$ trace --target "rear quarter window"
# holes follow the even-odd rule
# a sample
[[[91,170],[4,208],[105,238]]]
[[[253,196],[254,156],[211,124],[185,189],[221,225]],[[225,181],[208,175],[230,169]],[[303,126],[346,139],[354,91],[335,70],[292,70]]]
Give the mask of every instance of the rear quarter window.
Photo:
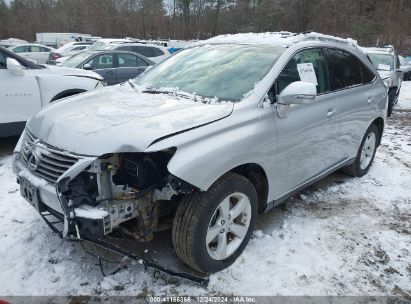
[[[325,49],[326,54],[330,72],[331,76],[331,82],[332,90],[338,90],[348,88],[354,86],[363,84],[363,65],[359,59],[354,55],[348,52],[340,50],[334,49]]]

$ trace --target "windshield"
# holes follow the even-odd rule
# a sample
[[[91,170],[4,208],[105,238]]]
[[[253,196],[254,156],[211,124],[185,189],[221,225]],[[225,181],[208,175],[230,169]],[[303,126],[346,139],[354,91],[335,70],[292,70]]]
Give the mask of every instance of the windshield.
[[[62,62],[62,66],[73,68],[77,68],[80,64],[90,56],[90,54],[88,53],[82,52],[84,53],[79,53],[73,56]]]
[[[384,54],[370,53],[368,54],[374,66],[377,70],[388,71],[390,71],[394,69],[394,56],[393,56],[389,54]]]
[[[242,99],[244,95],[253,89],[256,83],[264,77],[284,51],[284,47],[273,46],[227,45],[208,45],[184,50],[183,50],[149,70],[140,77],[136,79],[136,84],[152,89],[168,88],[189,93],[212,98],[216,97],[220,100],[231,101],[238,101]]]

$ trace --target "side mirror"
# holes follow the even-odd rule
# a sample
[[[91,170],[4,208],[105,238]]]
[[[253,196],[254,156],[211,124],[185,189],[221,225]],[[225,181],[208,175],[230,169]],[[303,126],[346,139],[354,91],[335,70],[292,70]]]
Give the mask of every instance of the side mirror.
[[[7,70],[11,72],[10,73],[16,76],[22,76],[25,74],[23,66],[21,66],[17,60],[11,58],[7,58]]]
[[[93,70],[93,68],[91,64],[85,64],[83,67],[84,70]]]
[[[297,104],[312,104],[316,97],[317,92],[316,85],[308,82],[298,81],[290,84],[281,92],[278,98],[278,104],[286,105]]]

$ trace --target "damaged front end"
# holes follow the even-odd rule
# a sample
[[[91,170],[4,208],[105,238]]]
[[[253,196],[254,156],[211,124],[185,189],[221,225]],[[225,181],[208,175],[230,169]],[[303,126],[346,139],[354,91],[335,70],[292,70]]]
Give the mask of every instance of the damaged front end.
[[[134,239],[144,242],[152,240],[154,232],[166,229],[171,227],[173,213],[177,205],[179,195],[195,192],[196,188],[170,174],[167,170],[167,164],[177,149],[172,148],[164,151],[148,153],[120,153],[104,155],[94,160],[87,159],[81,160],[58,179],[56,187],[61,206],[64,213],[64,224],[63,237],[73,237],[80,238],[84,235],[100,239],[118,229]]]

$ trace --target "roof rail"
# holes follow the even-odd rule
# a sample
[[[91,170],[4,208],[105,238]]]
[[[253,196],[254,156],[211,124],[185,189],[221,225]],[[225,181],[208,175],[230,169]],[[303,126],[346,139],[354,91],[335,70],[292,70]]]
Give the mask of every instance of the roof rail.
[[[336,42],[339,43],[352,46],[357,48],[359,47],[357,41],[350,38],[342,38],[329,35],[322,34],[310,31],[305,32],[296,35],[300,38],[298,42],[303,41],[307,41],[311,40]]]
[[[389,45],[382,47],[388,50],[390,51],[388,52],[394,52],[394,46],[390,45]]]

